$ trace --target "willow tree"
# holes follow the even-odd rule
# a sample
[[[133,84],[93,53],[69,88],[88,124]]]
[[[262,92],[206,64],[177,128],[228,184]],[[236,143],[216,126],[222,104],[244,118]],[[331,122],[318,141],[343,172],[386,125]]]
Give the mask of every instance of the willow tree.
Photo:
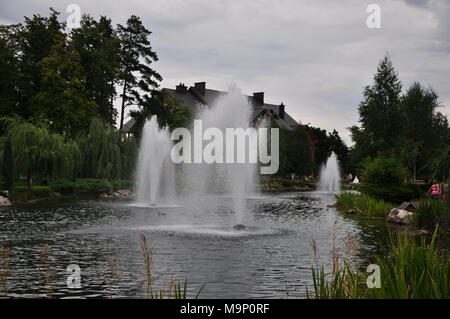
[[[124,137],[120,131],[98,119],[93,119],[90,124],[89,133],[85,136],[79,139],[79,143],[83,157],[82,172],[82,177],[104,178],[111,180],[121,179],[123,176],[122,172],[128,172],[130,175],[134,167],[134,163],[136,155],[136,144],[132,138]]]
[[[26,175],[29,179],[33,176],[55,178],[71,178],[75,177],[80,159],[80,152],[77,144],[71,140],[66,141],[61,135],[50,133],[45,129],[28,123],[22,123],[11,128],[7,134],[11,142],[11,146],[14,170],[15,176]]]

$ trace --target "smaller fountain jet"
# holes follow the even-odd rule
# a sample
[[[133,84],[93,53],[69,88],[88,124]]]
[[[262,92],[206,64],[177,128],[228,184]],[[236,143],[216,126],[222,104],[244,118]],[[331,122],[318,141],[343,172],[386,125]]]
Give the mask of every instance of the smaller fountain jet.
[[[150,120],[145,123],[139,153],[137,169],[137,199],[139,204],[143,205],[147,205],[151,207],[157,207],[167,200],[173,201],[175,196],[175,176],[174,165],[170,158],[170,153],[172,145],[168,128],[160,128],[156,116],[153,116]]]
[[[341,189],[340,181],[341,179],[339,162],[335,153],[332,152],[327,161],[325,165],[322,166],[321,170],[318,190],[322,192],[335,193],[340,193]]]

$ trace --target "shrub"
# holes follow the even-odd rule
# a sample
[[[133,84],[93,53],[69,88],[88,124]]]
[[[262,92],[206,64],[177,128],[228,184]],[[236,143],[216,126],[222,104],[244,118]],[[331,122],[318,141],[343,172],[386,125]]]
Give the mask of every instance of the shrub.
[[[362,185],[358,186],[358,190],[363,193],[367,195],[371,196],[377,199],[386,201],[394,203],[401,203],[405,201],[410,201],[414,199],[418,199],[423,196],[426,191],[422,185],[410,184],[404,184],[400,186],[384,186],[366,185]]]
[[[41,198],[50,197],[53,190],[51,187],[47,186],[32,186],[31,189],[27,186],[14,186],[12,191],[11,194],[11,198],[14,200],[29,200],[35,198]]]
[[[385,217],[394,206],[393,205],[382,200],[378,200],[374,198],[364,194],[352,193],[348,192],[344,192],[336,196],[337,202],[337,207],[342,210],[346,211],[350,209],[354,209],[360,212],[363,216],[378,217]]]
[[[130,180],[116,180],[111,182],[113,186],[113,190],[128,189],[130,189],[134,187],[134,181]]]
[[[380,186],[399,186],[403,183],[406,178],[407,174],[407,170],[406,169],[399,160],[393,157],[377,157],[373,159],[366,159],[363,164],[363,168],[361,174],[362,181],[367,184],[375,185]]]
[[[418,228],[424,228],[430,230],[434,229],[435,225],[439,224],[441,229],[445,229],[448,230],[450,225],[450,209],[447,205],[440,201],[431,199],[422,199],[419,203],[415,211],[413,216],[413,220],[415,224]]]
[[[92,194],[111,193],[113,189],[113,185],[111,183],[104,179],[77,179],[74,183],[74,192],[80,194]]]
[[[62,194],[65,195],[73,194],[74,190],[74,182],[64,179],[59,179],[50,182],[50,186],[53,190]]]

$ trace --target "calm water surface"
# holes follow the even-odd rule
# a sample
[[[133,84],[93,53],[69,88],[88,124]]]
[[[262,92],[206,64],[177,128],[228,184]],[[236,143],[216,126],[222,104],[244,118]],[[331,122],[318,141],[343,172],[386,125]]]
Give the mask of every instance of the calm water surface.
[[[155,288],[167,287],[171,279],[187,280],[191,295],[205,283],[202,298],[271,298],[304,297],[306,286],[311,286],[311,267],[317,262],[326,266],[330,264],[330,254],[334,247],[354,263],[365,264],[376,253],[383,255],[387,228],[385,221],[348,219],[332,208],[327,208],[327,204],[334,203],[334,195],[311,193],[285,193],[248,199],[248,210],[244,223],[248,228],[243,231],[233,230],[234,213],[226,206],[230,199],[221,198],[210,201],[208,205],[190,205],[190,209],[183,207],[136,207],[124,202],[77,202],[33,204],[0,209],[0,244],[9,248],[10,254],[9,297],[34,297],[51,293],[53,297],[111,297],[142,298],[144,294],[143,258],[140,249],[139,233],[146,235],[154,248],[153,260]],[[81,269],[82,289],[68,289],[66,283],[66,267],[71,264],[77,264]],[[314,239],[318,248],[316,258],[311,244]],[[48,245],[48,259],[42,253],[44,245]]]

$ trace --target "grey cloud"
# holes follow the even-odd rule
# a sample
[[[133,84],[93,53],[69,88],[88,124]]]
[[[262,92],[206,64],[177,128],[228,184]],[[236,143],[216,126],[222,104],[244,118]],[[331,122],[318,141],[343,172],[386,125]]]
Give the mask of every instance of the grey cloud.
[[[0,21],[20,22],[23,15],[30,15],[35,12],[46,14],[52,5],[65,16],[66,5],[77,2],[83,11],[97,17],[101,14],[111,17],[115,23],[123,23],[129,15],[135,14],[141,17],[148,28],[153,31],[152,42],[161,60],[154,65],[164,77],[163,86],[171,87],[180,82],[188,84],[204,80],[210,88],[226,89],[229,83],[235,82],[248,94],[257,91],[265,91],[267,101],[274,103],[285,102],[287,111],[303,122],[331,130],[336,127],[350,144],[347,128],[358,123],[357,106],[362,97],[362,90],[365,85],[370,84],[378,63],[385,53],[389,52],[406,88],[414,81],[433,86],[440,94],[442,102],[448,105],[443,111],[450,114],[450,78],[449,30],[450,6],[449,2],[436,0],[423,1],[413,0],[397,1],[381,0],[375,1],[381,6],[382,29],[368,29],[366,25],[366,7],[374,1],[344,0],[340,1],[314,0],[301,1],[289,0],[274,1],[264,0],[233,1],[211,0],[169,0],[87,1],[83,0],[57,1],[13,1],[0,4]]]

